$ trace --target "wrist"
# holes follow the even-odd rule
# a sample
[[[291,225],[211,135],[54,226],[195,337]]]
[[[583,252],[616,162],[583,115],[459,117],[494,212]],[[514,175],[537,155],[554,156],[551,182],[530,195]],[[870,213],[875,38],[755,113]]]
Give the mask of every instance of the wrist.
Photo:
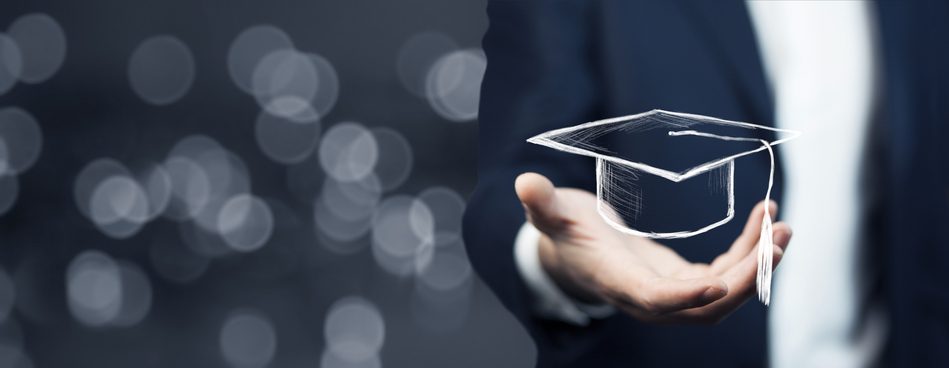
[[[571,272],[568,267],[565,267],[565,263],[552,239],[545,234],[542,234],[538,240],[538,256],[541,266],[555,284],[561,290],[569,297],[580,303],[593,305],[604,304],[606,303],[597,291],[592,279],[575,276],[576,272]]]

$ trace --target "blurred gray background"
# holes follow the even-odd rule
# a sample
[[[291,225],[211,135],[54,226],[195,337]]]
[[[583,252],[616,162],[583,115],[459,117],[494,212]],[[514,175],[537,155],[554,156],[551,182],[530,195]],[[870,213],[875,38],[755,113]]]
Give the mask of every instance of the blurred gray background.
[[[145,1],[109,0],[67,1],[5,0],[0,7],[0,367],[521,367],[533,365],[535,351],[527,335],[476,277],[467,264],[459,232],[464,200],[476,182],[477,94],[485,64],[479,41],[487,25],[483,1],[433,0],[265,1],[253,0]]]

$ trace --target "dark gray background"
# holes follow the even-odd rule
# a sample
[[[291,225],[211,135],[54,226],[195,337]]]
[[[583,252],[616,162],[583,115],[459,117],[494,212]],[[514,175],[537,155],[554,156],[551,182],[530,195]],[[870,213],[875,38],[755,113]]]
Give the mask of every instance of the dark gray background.
[[[0,106],[20,106],[34,115],[43,129],[44,149],[37,164],[20,177],[21,191],[15,208],[0,218],[0,263],[16,281],[17,307],[8,323],[20,324],[25,350],[36,367],[225,367],[217,342],[221,324],[234,308],[252,307],[271,317],[279,341],[272,367],[317,367],[324,344],[322,323],[330,304],[344,295],[360,294],[379,306],[386,323],[386,339],[380,355],[384,367],[520,367],[532,365],[534,351],[527,335],[480,282],[476,283],[465,324],[455,330],[437,333],[420,327],[409,312],[412,281],[393,277],[377,268],[367,248],[348,256],[334,255],[318,246],[311,222],[279,225],[269,245],[258,252],[215,259],[205,274],[189,284],[170,283],[155,275],[147,260],[147,244],[180,241],[174,222],[157,220],[129,240],[113,240],[101,234],[78,211],[71,196],[74,177],[87,162],[106,155],[131,164],[159,160],[178,139],[196,133],[209,135],[245,159],[258,196],[294,202],[286,188],[285,167],[268,160],[255,145],[253,126],[259,107],[229,79],[226,61],[228,48],[238,33],[252,25],[270,23],[288,32],[298,48],[319,53],[334,64],[340,79],[339,101],[323,122],[324,130],[337,121],[356,120],[370,127],[386,126],[400,131],[413,146],[415,165],[409,180],[394,192],[413,194],[433,185],[445,185],[466,196],[475,185],[477,122],[453,123],[440,118],[424,100],[405,92],[398,80],[395,65],[400,46],[415,33],[432,30],[448,33],[461,47],[478,47],[487,24],[484,1],[438,0],[253,1],[249,0],[149,1],[111,0],[65,1],[5,0],[0,5],[0,29],[24,13],[45,12],[62,24],[69,42],[64,66],[48,81],[34,85],[20,84],[0,98]],[[130,328],[89,328],[73,320],[66,306],[65,269],[77,253],[96,248],[116,257],[138,263],[149,277],[153,290],[152,310],[142,322]],[[164,33],[185,41],[195,56],[196,78],[191,90],[179,102],[160,107],[146,104],[132,92],[127,75],[128,56],[143,39]],[[307,208],[289,206],[305,219],[312,214]]]

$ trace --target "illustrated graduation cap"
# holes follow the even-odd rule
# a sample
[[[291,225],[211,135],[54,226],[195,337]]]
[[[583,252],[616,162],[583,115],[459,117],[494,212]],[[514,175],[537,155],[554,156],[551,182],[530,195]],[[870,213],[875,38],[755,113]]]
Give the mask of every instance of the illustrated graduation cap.
[[[530,138],[529,142],[566,152],[596,158],[597,211],[610,226],[623,233],[657,239],[685,238],[703,233],[729,222],[734,216],[734,183],[735,159],[765,150],[771,158],[770,173],[765,200],[770,200],[774,174],[774,155],[772,147],[799,137],[800,132],[692,114],[653,110],[648,112],[591,122],[546,132]],[[694,221],[688,225],[668,224],[675,219],[650,217],[650,213],[662,213],[663,198],[653,198],[645,188],[650,184],[664,186],[669,190],[655,190],[660,193],[689,193],[714,199],[724,207],[724,216]],[[766,205],[758,246],[758,272],[756,281],[759,301],[769,304],[773,250],[772,227],[770,212]],[[708,191],[688,191],[685,184],[711,187]],[[678,203],[698,201],[708,198],[678,198]],[[652,151],[637,151],[635,147],[651,147]],[[632,151],[636,157],[625,157]],[[762,136],[775,137],[770,141]],[[680,225],[685,228],[668,228]]]

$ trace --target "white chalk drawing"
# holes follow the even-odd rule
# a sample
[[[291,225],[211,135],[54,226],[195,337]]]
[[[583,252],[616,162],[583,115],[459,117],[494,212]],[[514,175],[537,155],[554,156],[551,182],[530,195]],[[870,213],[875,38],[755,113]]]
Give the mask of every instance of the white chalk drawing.
[[[801,132],[693,114],[656,110],[648,112],[590,122],[571,127],[549,131],[530,138],[528,142],[575,154],[596,158],[596,181],[597,211],[606,223],[621,233],[657,239],[686,238],[707,232],[728,222],[734,217],[735,159],[766,150],[770,158],[770,171],[765,200],[770,200],[775,168],[773,146],[787,142],[800,136]],[[655,231],[630,227],[624,219],[637,219],[644,215],[644,193],[636,185],[642,174],[650,174],[676,184],[701,175],[709,175],[709,182],[721,187],[725,192],[726,209],[724,217],[693,229]],[[639,159],[621,157],[597,141],[609,135],[620,134],[642,135],[648,133],[671,137],[695,137],[735,143],[739,152],[729,152],[678,171],[661,168]],[[759,300],[766,305],[770,302],[773,250],[771,211],[766,206],[757,248],[758,265],[756,283]],[[772,141],[759,138],[762,129],[776,138]],[[726,134],[718,134],[725,129]]]

